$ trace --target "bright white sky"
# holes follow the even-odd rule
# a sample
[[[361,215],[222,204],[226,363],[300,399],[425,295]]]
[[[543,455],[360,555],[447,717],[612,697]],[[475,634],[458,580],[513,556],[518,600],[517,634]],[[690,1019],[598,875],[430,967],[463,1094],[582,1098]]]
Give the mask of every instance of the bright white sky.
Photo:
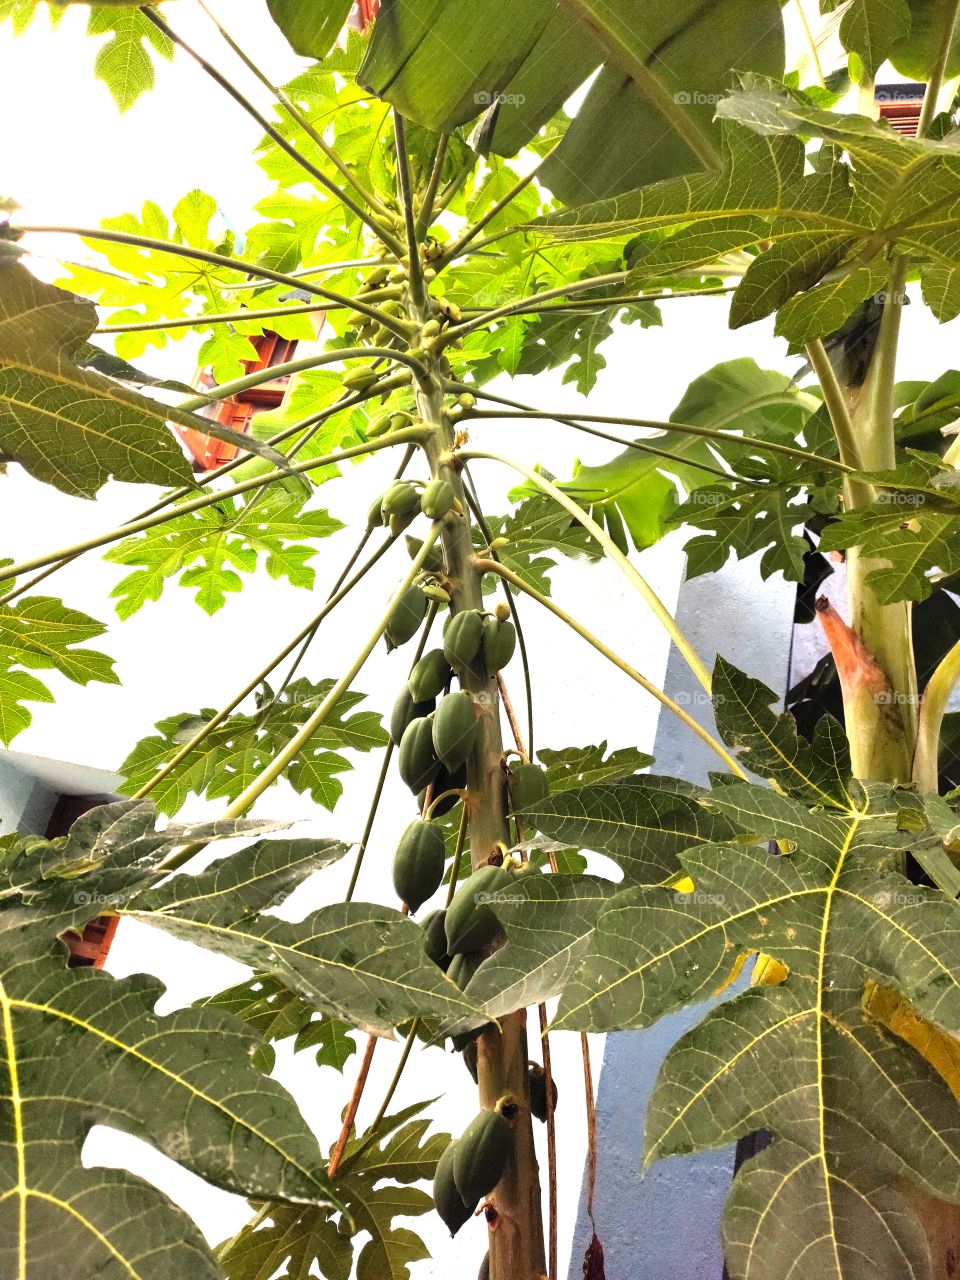
[[[21,202],[23,222],[91,225],[152,198],[167,208],[195,185],[213,194],[239,226],[268,186],[248,157],[259,129],[185,58],[158,67],[158,87],[121,118],[104,86],[92,78],[92,43],[83,36],[85,12],[77,5],[51,36],[42,17],[19,40],[0,35],[0,82],[8,86],[2,193]],[[124,687],[78,687],[53,678],[58,704],[36,709],[34,724],[14,745],[21,751],[113,769],[160,716],[223,703],[316,609],[314,600],[261,574],[211,620],[176,586],[121,627],[114,622],[101,646],[117,658]],[[589,404],[591,411],[666,418],[692,377],[718,361],[748,354],[765,366],[785,368],[785,347],[764,323],[734,334],[724,327],[724,302],[666,303],[662,330],[621,329],[604,349],[608,365]],[[580,641],[527,609],[524,616],[532,644],[548,657],[536,674],[540,746],[560,747],[607,737],[612,748],[633,744],[649,750],[656,723],[650,699],[586,653]],[[12,469],[0,482],[0,553],[20,559],[114,525],[149,501],[142,487],[110,484],[96,504],[65,497]],[[654,681],[661,681],[667,650],[664,638],[613,568],[564,563],[554,575],[557,595]],[[237,1230],[248,1215],[242,1201],[212,1189],[133,1139],[100,1131],[87,1146],[89,1161],[130,1166],[157,1183],[194,1215],[213,1243]],[[174,1007],[238,979],[241,968],[142,928],[124,926],[110,959],[115,974],[150,969],[170,985],[164,1007]],[[553,1049],[560,1088],[561,1275],[575,1218],[582,1168],[583,1102],[573,1037],[555,1036]],[[312,654],[305,672],[315,679],[339,673],[404,568],[391,562],[356,592]],[[460,1063],[433,1049],[413,1060],[397,1096],[397,1106],[449,1090],[435,1109],[438,1126],[456,1131],[471,1097],[471,1085]],[[614,448],[586,437],[574,441],[549,425],[519,429],[513,424],[473,434],[528,462],[543,460],[556,474],[567,474],[575,456],[599,462]],[[351,799],[327,816],[284,785],[269,793],[257,813],[308,819],[315,833],[357,838],[378,762],[362,757]],[[329,1069],[317,1070],[306,1054],[282,1061],[278,1074],[295,1093],[325,1146],[334,1138],[346,1092],[343,1080]],[[220,0],[234,36],[281,82],[301,66],[265,18],[262,0]],[[472,1274],[486,1245],[480,1223],[451,1242],[433,1216],[419,1220],[435,1259],[413,1267],[414,1280]],[[107,598],[121,571],[89,555],[50,582],[57,595],[109,623],[113,612]],[[359,892],[389,899],[391,840],[411,816],[409,797],[397,780],[391,783]],[[917,305],[907,315],[911,335],[902,362],[902,376],[931,378],[955,361],[948,335]],[[170,7],[170,21],[266,109],[265,96],[221,46],[198,7],[185,0]],[[367,508],[394,464],[371,461],[331,486],[321,500],[345,521]],[[403,651],[388,660],[380,652],[356,683],[382,712],[390,709],[408,659]],[[507,394],[548,407],[573,407],[580,399],[556,373],[506,386]],[[642,569],[672,607],[679,574],[678,545],[672,541],[642,556]],[[333,869],[307,883],[283,911],[296,917],[343,894],[345,874]],[[380,1045],[360,1122],[370,1121],[396,1061],[396,1048]],[[326,543],[317,559],[319,589],[333,580],[353,541],[349,530]],[[504,510],[504,492],[513,481],[486,468],[478,473],[488,510]],[[32,236],[33,252],[83,256],[79,242]],[[190,344],[180,345],[161,367],[182,379],[192,376]],[[217,807],[193,802],[187,813],[213,813]]]

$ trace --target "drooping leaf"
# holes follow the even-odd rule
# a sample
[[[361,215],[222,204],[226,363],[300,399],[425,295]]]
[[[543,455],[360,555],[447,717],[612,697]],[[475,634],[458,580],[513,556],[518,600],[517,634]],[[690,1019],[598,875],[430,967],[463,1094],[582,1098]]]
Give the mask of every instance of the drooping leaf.
[[[156,53],[168,60],[172,59],[174,50],[173,42],[150,22],[132,3],[122,4],[114,2],[92,6],[88,22],[88,33],[92,36],[107,35],[108,39],[98,50],[95,60],[95,70],[98,77],[105,82],[121,112],[127,111],[143,93],[154,88],[155,72],[152,54]]]
[[[71,494],[92,497],[111,475],[122,480],[177,486],[189,480],[191,474],[181,451],[166,426],[164,409],[128,388],[74,364],[73,353],[89,337],[98,324],[94,307],[76,296],[35,279],[21,264],[5,262],[0,263],[0,454],[21,463],[31,474]]]
[[[301,678],[290,684],[278,700],[266,689],[255,710],[227,717],[185,760],[153,789],[151,795],[162,812],[177,813],[190,793],[209,797],[235,799],[296,733],[332,688],[333,679],[314,683]],[[376,713],[369,711],[348,714],[366,695],[348,690],[284,775],[299,792],[308,792],[324,807],[332,810],[344,789],[336,776],[352,767],[340,749],[368,751],[386,744],[387,738]],[[141,740],[122,764],[123,792],[134,792],[157,773],[215,713],[210,707],[198,713],[171,716],[157,724],[158,734]]]
[[[283,32],[293,49],[299,54],[319,61],[326,57],[345,23],[353,4],[353,0],[314,0],[312,4],[305,5],[297,0],[267,0],[270,15]]]
[[[86,685],[92,681],[114,684],[119,683],[111,657],[94,650],[76,647],[103,634],[106,627],[87,615],[64,606],[61,601],[49,597],[27,596],[6,604],[0,595],[0,740],[6,745],[31,723],[32,716],[23,703],[30,701],[54,702],[54,698],[44,683],[27,671],[54,670],[77,684]]]
[[[26,838],[4,842],[4,902],[0,917],[0,997],[4,1048],[0,1062],[0,1091],[10,1123],[0,1153],[0,1268],[4,1273],[65,1278],[79,1269],[111,1279],[171,1280],[185,1272],[213,1279],[221,1273],[192,1223],[160,1194],[127,1173],[82,1168],[81,1149],[91,1126],[102,1123],[150,1142],[162,1153],[220,1188],[254,1198],[275,1195],[297,1203],[339,1206],[326,1180],[320,1152],[287,1092],[250,1065],[256,1041],[237,1019],[212,1009],[185,1009],[160,1018],[153,1009],[164,987],[146,975],[117,980],[90,968],[66,968],[67,952],[57,935],[118,906],[142,883],[157,879],[159,864],[172,845],[189,837],[219,838],[264,828],[264,823],[224,823],[157,831],[152,805],[129,801],[92,811],[57,842]]]
[[[227,593],[240,592],[243,583],[237,572],[250,573],[262,562],[271,578],[286,578],[292,586],[312,589],[316,571],[306,563],[319,549],[309,543],[328,537],[344,526],[324,510],[301,511],[302,500],[290,500],[283,492],[277,497],[245,504],[232,499],[186,514],[124,541],[109,550],[104,558],[118,564],[138,566],[111,591],[121,618],[128,618],[147,602],[158,600],[168,579],[178,578],[181,586],[195,590],[197,604],[210,615],[224,606]]]
[[[927,1276],[926,1245],[896,1181],[904,1177],[931,1195],[954,1200],[960,1195],[960,1106],[936,1067],[884,1031],[864,1000],[867,986],[878,982],[906,1001],[919,1018],[955,1035],[960,1026],[960,906],[945,893],[912,884],[902,873],[904,854],[925,824],[924,811],[910,794],[879,784],[859,785],[850,778],[849,755],[833,730],[825,728],[815,750],[800,747],[790,723],[770,710],[773,693],[724,664],[715,677],[718,724],[727,742],[758,770],[776,778],[786,794],[739,781],[716,788],[703,801],[741,833],[735,840],[689,847],[679,858],[694,890],[637,887],[618,894],[599,910],[593,937],[560,1002],[558,1026],[594,1030],[645,1026],[670,1010],[725,987],[733,957],[762,951],[783,966],[787,977],[776,986],[757,986],[715,1008],[669,1052],[651,1100],[646,1136],[647,1160],[717,1146],[760,1128],[773,1132],[773,1145],[742,1167],[727,1205],[724,1231],[728,1266],[736,1280],[755,1274],[777,1280],[796,1274],[796,1258],[830,1280],[865,1280],[892,1267],[909,1276]],[[789,852],[770,853],[770,838]]]

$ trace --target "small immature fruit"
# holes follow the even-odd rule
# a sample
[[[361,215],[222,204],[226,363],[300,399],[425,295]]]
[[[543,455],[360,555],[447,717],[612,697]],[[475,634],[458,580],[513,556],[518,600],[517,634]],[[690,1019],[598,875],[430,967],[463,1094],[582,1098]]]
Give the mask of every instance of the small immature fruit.
[[[396,514],[389,517],[388,527],[390,532],[393,537],[398,537],[412,522],[416,517],[417,511],[401,514]]]
[[[443,554],[440,546],[435,544],[431,548],[424,563],[424,567],[427,571],[435,573],[443,573],[444,569]],[[422,549],[423,541],[408,534],[405,540],[408,553],[411,559],[415,559]]]
[[[417,510],[420,504],[420,498],[417,489],[407,481],[397,481],[390,486],[382,498],[382,509],[384,516],[389,517],[396,515],[406,515]]]
[[[415,793],[421,791],[434,779],[441,768],[441,763],[434,752],[432,740],[432,716],[415,719],[408,725],[402,736],[398,752],[398,769],[403,782]]]
[[[421,331],[421,335],[424,339],[428,339],[437,336],[440,332],[441,327],[439,321],[434,318],[427,321],[423,326]]]
[[[546,771],[536,764],[528,763],[521,763],[511,767],[509,781],[510,806],[512,812],[517,812],[546,799],[550,793],[546,775]]]
[[[369,509],[367,519],[367,527],[371,529],[383,526],[385,523],[382,507],[382,496],[375,500]]]
[[[451,666],[460,671],[471,664],[480,649],[483,631],[483,622],[480,614],[472,610],[465,610],[450,617],[444,629],[444,652]]]
[[[408,725],[415,719],[429,716],[435,709],[435,703],[433,699],[415,703],[406,684],[400,692],[392,710],[389,727],[389,735],[395,746],[399,746],[404,732]]]
[[[436,584],[425,584],[421,588],[426,596],[430,599],[442,605],[449,605],[451,598],[450,593],[444,588]]]
[[[443,830],[435,823],[416,819],[408,825],[399,842],[393,861],[393,882],[398,896],[413,913],[436,892],[442,881],[445,862],[445,844]]]
[[[410,639],[420,627],[426,612],[427,604],[426,598],[418,587],[412,586],[405,591],[396,604],[385,628],[385,634],[390,648],[398,647]]]
[[[347,372],[342,379],[343,386],[353,390],[365,390],[378,381],[380,375],[375,371],[365,367],[353,369]]]
[[[448,481],[438,479],[430,482],[427,486],[422,495],[420,504],[422,512],[430,519],[442,519],[453,507],[455,500],[454,490]]]
[[[483,623],[482,648],[485,668],[488,675],[493,675],[507,666],[513,656],[516,646],[516,633],[514,625],[508,620],[502,621],[496,617],[486,617]]]
[[[433,802],[448,792],[464,790],[467,783],[467,767],[464,765],[452,773],[442,766],[433,781],[431,815],[439,819],[455,807],[461,797],[455,794],[446,795],[438,804]],[[422,811],[427,799],[426,789],[423,789],[417,796],[418,805]]]
[[[494,1190],[501,1179],[514,1150],[514,1135],[512,1126],[497,1110],[486,1110],[479,1113],[456,1142],[452,1164],[453,1179],[462,1200],[474,1204]]]
[[[368,439],[372,439],[377,438],[387,433],[391,428],[393,414],[386,412],[377,415],[369,421],[366,431],[366,435]]]
[[[480,951],[500,934],[500,925],[495,914],[485,900],[486,896],[510,885],[512,878],[510,872],[501,867],[487,865],[472,873],[457,891],[446,913],[445,926],[448,953],[454,956]]]
[[[531,1062],[528,1067],[529,1106],[532,1115],[542,1122],[547,1122],[547,1107],[546,1074],[540,1065]],[[558,1099],[558,1092],[556,1081],[551,1078],[552,1108],[556,1110]]]
[[[433,738],[434,748],[442,763],[450,770],[456,769],[469,758],[478,737],[480,725],[476,712],[476,704],[469,693],[462,691],[444,697],[439,705],[433,721]]]
[[[451,958],[446,950],[446,939],[444,926],[445,916],[445,910],[435,910],[428,914],[421,923],[421,928],[423,932],[423,949],[428,958],[445,971],[449,969],[451,962]]]
[[[472,1078],[475,1084],[478,1083],[478,1053],[477,1038],[472,1038],[469,1043],[464,1046],[462,1053],[463,1062]]]
[[[433,1196],[436,1210],[453,1237],[474,1213],[479,1197],[469,1205],[465,1203],[455,1183],[453,1170],[456,1144],[455,1140],[449,1144],[437,1164],[433,1186]]]
[[[437,648],[429,651],[416,663],[408,679],[408,688],[414,700],[419,701],[436,698],[448,684],[452,676],[452,669],[441,649]]]

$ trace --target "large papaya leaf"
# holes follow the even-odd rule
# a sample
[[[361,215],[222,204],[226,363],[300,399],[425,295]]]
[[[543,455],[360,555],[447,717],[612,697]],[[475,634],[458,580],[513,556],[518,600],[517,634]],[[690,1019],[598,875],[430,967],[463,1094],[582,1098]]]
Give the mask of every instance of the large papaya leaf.
[[[334,1183],[359,1232],[370,1233],[356,1258],[357,1280],[408,1280],[410,1263],[430,1257],[421,1238],[407,1227],[394,1226],[394,1217],[423,1215],[434,1206],[430,1195],[408,1184],[432,1179],[439,1159],[448,1144],[449,1134],[433,1134],[424,1141],[429,1121],[415,1118],[429,1103],[418,1103],[384,1119],[349,1142]],[[268,1225],[245,1229],[218,1252],[230,1280],[306,1280],[315,1265],[328,1280],[349,1280],[354,1262],[355,1244],[327,1208],[301,1208],[272,1205]]]
[[[33,719],[23,704],[30,701],[53,702],[54,698],[45,684],[30,672],[38,670],[54,670],[74,682],[85,685],[92,681],[115,684],[119,683],[111,658],[97,650],[76,647],[102,634],[106,627],[84,613],[66,608],[59,599],[29,595],[16,602],[5,603],[0,597],[0,740],[7,746]]]
[[[435,130],[450,130],[491,109],[488,143],[498,154],[513,155],[553,117],[567,97],[602,65],[579,113],[541,173],[545,182],[567,204],[594,199],[717,162],[718,142],[712,111],[734,67],[746,65],[765,74],[780,75],[784,61],[783,28],[777,0],[758,0],[747,7],[738,0],[560,0],[530,0],[519,9],[505,0],[384,0],[358,79],[410,118]]]
[[[267,688],[253,713],[232,715],[150,793],[162,812],[176,813],[190,793],[234,800],[289,741],[332,688],[334,680],[309,681],[302,679],[293,682],[276,700]],[[340,749],[368,751],[387,744],[379,715],[371,711],[348,714],[367,695],[351,690],[344,693],[330,716],[292,763],[285,776],[298,792],[309,792],[317,802],[332,810],[343,792],[338,776],[352,767]],[[207,707],[198,713],[172,716],[157,724],[158,734],[141,740],[122,764],[123,791],[135,792],[172,758],[186,741],[216,713]]]
[[[903,873],[904,856],[926,819],[917,797],[889,786],[854,783],[838,726],[826,726],[815,747],[800,743],[787,717],[772,713],[773,693],[723,663],[716,682],[718,724],[726,740],[751,767],[776,779],[784,794],[750,783],[729,783],[714,789],[704,803],[740,830],[740,841],[691,846],[679,856],[693,891],[638,887],[618,894],[598,911],[593,939],[562,996],[556,1025],[593,1031],[645,1026],[680,1005],[709,996],[724,986],[737,956],[762,951],[783,966],[786,978],[777,986],[757,986],[715,1008],[669,1052],[651,1101],[646,1136],[647,1160],[724,1144],[759,1128],[773,1132],[773,1144],[738,1172],[724,1222],[728,1266],[735,1279],[805,1277],[851,1280],[893,1273],[917,1280],[931,1276],[926,1242],[902,1192],[903,1180],[938,1198],[960,1203],[960,1103],[933,1064],[871,1014],[869,996],[878,983],[904,1000],[917,1017],[954,1036],[960,1029],[960,905],[944,892],[912,884]],[[779,854],[764,846],[777,839]]]
[[[267,0],[269,12],[274,21],[283,32],[292,47],[298,54],[319,61],[326,57],[340,33],[353,6],[353,0],[315,0],[309,4],[304,5],[301,0]]]
[[[274,904],[278,877],[282,888],[287,885],[285,870],[255,846],[193,876],[183,874],[118,906],[119,911],[185,940],[212,948],[280,981],[320,1011],[373,1034],[390,1035],[395,1027],[417,1016],[439,1016],[464,1029],[483,1020],[479,1011],[423,952],[421,929],[396,909],[363,903],[339,903],[324,907],[296,924],[262,912]]]
[[[559,484],[626,548],[630,539],[639,549],[658,541],[672,524],[679,502],[676,480],[690,493],[711,492],[724,488],[715,475],[720,457],[735,471],[743,471],[745,464],[763,457],[762,452],[681,432],[667,431],[641,439],[670,454],[670,459],[628,448],[604,463],[578,467],[572,478]],[[786,443],[795,441],[817,402],[785,375],[761,368],[748,356],[722,363],[694,379],[669,418],[676,423],[719,430],[741,431],[744,435]],[[760,493],[766,501],[761,510],[775,520],[787,522],[786,501],[800,489],[797,483],[772,497],[768,488]],[[730,541],[744,556],[756,548],[743,535]],[[712,497],[701,514],[711,515],[718,499]],[[760,478],[761,486],[768,479],[765,472]],[[812,469],[810,479],[821,479]],[[724,498],[733,494],[732,483]]]
[[[98,324],[95,308],[84,300],[36,279],[19,262],[0,262],[0,455],[21,463],[32,474],[71,494],[92,497],[109,478],[167,485],[189,482],[191,472],[179,447],[165,424],[166,414],[162,406],[113,381],[74,363],[73,354],[89,337]]]
[[[185,1009],[161,1018],[153,1011],[164,987],[146,974],[116,981],[100,970],[67,968],[67,952],[58,936],[97,914],[113,910],[158,876],[160,862],[174,844],[190,838],[217,839],[263,829],[263,822],[219,823],[156,831],[156,813],[148,803],[127,801],[95,810],[76,823],[66,838],[54,841],[8,836],[0,847],[0,1044],[0,1094],[8,1120],[0,1144],[0,1272],[21,1279],[67,1280],[81,1271],[111,1280],[178,1280],[186,1272],[212,1278],[222,1274],[193,1225],[159,1193],[125,1173],[82,1168],[80,1152],[89,1129],[100,1122],[137,1136],[211,1183],[241,1195],[307,1204],[339,1205],[327,1182],[321,1153],[291,1098],[276,1082],[259,1074],[251,1061],[258,1041],[238,1020],[216,1009]],[[273,864],[273,875],[261,878],[275,892],[281,871]],[[309,851],[315,863],[329,857],[328,846]],[[260,851],[247,857],[258,867],[267,856]]]

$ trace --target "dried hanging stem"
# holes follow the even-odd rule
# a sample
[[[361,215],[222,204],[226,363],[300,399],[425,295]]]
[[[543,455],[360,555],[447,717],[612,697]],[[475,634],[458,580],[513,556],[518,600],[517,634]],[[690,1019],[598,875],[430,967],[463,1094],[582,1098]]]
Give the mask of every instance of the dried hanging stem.
[[[357,1113],[369,1073],[378,1037],[369,1036],[361,1066],[344,1117],[340,1133],[328,1164],[327,1174],[330,1181],[334,1178],[341,1162],[355,1122]]]

